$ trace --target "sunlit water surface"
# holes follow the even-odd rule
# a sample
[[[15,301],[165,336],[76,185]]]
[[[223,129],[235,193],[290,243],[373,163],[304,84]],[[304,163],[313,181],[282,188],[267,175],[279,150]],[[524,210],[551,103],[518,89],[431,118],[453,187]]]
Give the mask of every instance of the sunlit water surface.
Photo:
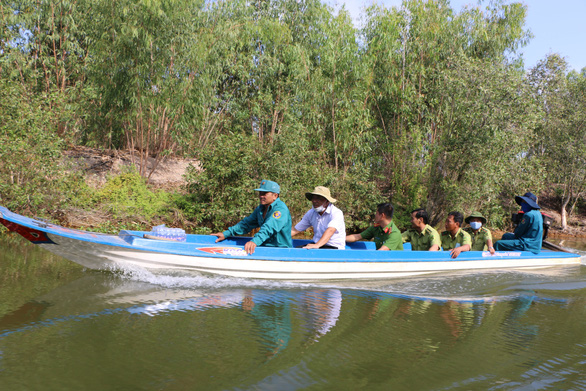
[[[11,235],[0,237],[0,390],[578,390],[586,389],[586,269],[582,264],[527,272],[469,272],[371,282],[304,284],[202,276],[191,274],[155,274],[141,269],[121,274],[85,270]]]

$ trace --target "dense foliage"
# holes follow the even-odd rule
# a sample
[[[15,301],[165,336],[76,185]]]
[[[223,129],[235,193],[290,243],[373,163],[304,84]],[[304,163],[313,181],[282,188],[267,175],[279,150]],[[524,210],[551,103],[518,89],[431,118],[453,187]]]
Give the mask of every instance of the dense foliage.
[[[371,6],[364,11],[362,29],[356,28],[345,9],[337,12],[319,0],[270,0],[250,1],[137,0],[108,1],[2,0],[0,11],[0,203],[17,210],[53,210],[67,204],[85,205],[103,203],[112,215],[128,214],[150,220],[165,210],[174,210],[194,222],[201,231],[226,227],[250,212],[257,202],[252,190],[263,177],[280,182],[285,200],[297,221],[309,206],[303,194],[317,185],[328,185],[344,211],[350,232],[367,226],[377,202],[389,200],[396,205],[398,225],[405,227],[411,208],[426,207],[437,225],[450,210],[482,211],[494,225],[503,227],[513,209],[512,196],[530,189],[538,194],[548,183],[556,188],[564,219],[579,206],[586,188],[585,153],[586,72],[569,72],[561,56],[553,54],[526,73],[518,50],[532,38],[524,26],[527,7],[520,3],[496,0],[458,10],[452,9],[448,0],[405,0],[401,7]],[[141,177],[149,179],[148,156],[159,161],[170,155],[195,156],[202,166],[189,172],[186,193],[168,197],[141,187],[130,173],[89,198],[78,177],[59,164],[60,151],[73,144],[132,151]],[[124,196],[129,186],[139,198]]]

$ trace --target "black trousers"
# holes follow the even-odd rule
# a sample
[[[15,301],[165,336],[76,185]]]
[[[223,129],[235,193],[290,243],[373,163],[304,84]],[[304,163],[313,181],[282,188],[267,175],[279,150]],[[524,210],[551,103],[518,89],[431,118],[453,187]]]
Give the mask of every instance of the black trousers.
[[[321,249],[337,249],[339,248],[329,245],[325,244],[327,245],[324,245],[318,248]],[[306,245],[299,245],[301,246],[296,246],[296,248],[302,248]]]

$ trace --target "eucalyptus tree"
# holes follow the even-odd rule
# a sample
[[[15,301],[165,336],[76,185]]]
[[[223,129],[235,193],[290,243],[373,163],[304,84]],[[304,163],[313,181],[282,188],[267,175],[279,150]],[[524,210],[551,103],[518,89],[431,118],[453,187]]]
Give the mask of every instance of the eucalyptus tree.
[[[313,69],[300,95],[305,104],[302,110],[307,114],[303,116],[303,123],[311,132],[314,145],[328,155],[324,157],[336,171],[342,170],[346,172],[357,165],[372,161],[371,153],[374,141],[372,135],[368,96],[370,77],[370,71],[357,38],[357,33],[347,12],[343,11],[334,16],[330,11],[323,13],[321,18],[317,19],[314,26],[315,30],[310,33],[311,44],[310,49]]]
[[[449,164],[449,160],[456,160],[465,151],[455,148],[454,140],[469,140],[467,126],[484,125],[487,118],[484,112],[470,111],[475,107],[465,100],[473,93],[491,105],[498,105],[505,96],[514,96],[519,85],[518,61],[514,63],[516,51],[531,35],[523,29],[526,7],[516,3],[506,4],[502,1],[491,2],[487,8],[468,7],[456,14],[446,0],[411,0],[391,9],[375,6],[367,9],[367,22],[364,35],[373,72],[372,107],[377,126],[381,131],[379,147],[384,159],[383,171],[388,179],[389,193],[407,208],[427,205],[436,224],[447,208],[458,206],[459,201],[452,196],[464,185],[465,176],[458,172],[463,166]],[[500,120],[494,119],[490,126],[503,128],[499,132],[515,128],[530,112],[517,111],[511,111]],[[491,74],[496,77],[515,80],[509,90],[495,80],[490,80]],[[482,194],[474,193],[468,195],[470,203],[478,203]],[[490,138],[478,149],[491,148]],[[490,178],[479,177],[480,182],[489,182]],[[476,76],[483,85],[467,76]],[[503,120],[509,115],[511,125]],[[471,75],[462,70],[469,68]]]
[[[85,67],[88,56],[88,41],[79,18],[79,7],[76,1],[42,1],[24,0],[16,2],[3,2],[0,8],[0,21],[2,25],[0,39],[0,78],[19,84],[24,92],[19,98],[25,105],[32,102],[34,95],[42,97],[43,107],[50,119],[47,123],[61,136],[72,140],[72,135],[79,129],[84,117],[80,104],[84,99]]]
[[[483,210],[493,224],[504,226],[507,214],[501,213],[503,205],[508,212],[515,194],[531,189],[539,189],[542,170],[539,157],[533,154],[536,137],[534,131],[538,118],[538,110],[532,99],[522,71],[498,62],[461,58],[455,60],[448,70],[442,72],[442,90],[435,92],[442,105],[438,105],[438,125],[442,130],[431,157],[433,162],[430,179],[429,207],[436,212],[455,209],[468,213],[474,210]]]
[[[533,96],[540,106],[542,114],[541,120],[536,128],[539,138],[539,145],[535,152],[542,156],[547,175],[546,180],[561,198],[560,208],[562,230],[567,228],[567,220],[578,200],[584,197],[586,190],[586,73],[568,72],[567,61],[557,54],[551,54],[531,69],[528,75],[528,80],[533,88]]]
[[[208,15],[206,1],[159,0],[155,1],[95,1],[87,10],[91,23],[86,26],[92,41],[89,77],[94,85],[99,87],[95,103],[94,127],[88,128],[87,140],[117,148],[127,148],[139,154],[141,174],[147,176],[147,161],[150,156],[155,157],[155,166],[150,168],[152,173],[158,161],[168,154],[182,152],[193,138],[194,128],[205,131],[207,125],[200,125],[204,121],[210,122],[202,108],[215,109],[213,98],[208,105],[201,103],[210,97],[209,90],[214,90],[214,84],[210,82],[210,70],[205,68],[207,56],[206,49],[213,44],[213,31],[215,23],[208,24]]]
[[[25,0],[17,2],[3,1],[0,5],[0,196],[3,204],[15,210],[34,210],[36,214],[42,209],[53,210],[59,207],[80,187],[74,178],[66,172],[59,160],[65,141],[74,142],[75,136],[85,121],[84,103],[86,92],[84,67],[87,62],[87,40],[80,22],[77,2],[66,1],[32,1]]]

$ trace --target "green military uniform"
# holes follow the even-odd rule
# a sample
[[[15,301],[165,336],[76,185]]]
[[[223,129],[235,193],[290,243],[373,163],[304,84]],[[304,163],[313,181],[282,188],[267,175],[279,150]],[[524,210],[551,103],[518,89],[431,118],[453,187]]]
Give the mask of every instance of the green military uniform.
[[[441,244],[444,251],[451,250],[457,247],[462,246],[467,244],[471,246],[472,244],[471,236],[467,232],[460,228],[454,237],[447,231],[442,232],[441,237]]]
[[[471,251],[488,251],[488,240],[492,240],[492,236],[490,230],[484,227],[482,227],[475,233],[471,226],[463,229],[470,235],[472,240]]]
[[[427,251],[434,245],[441,246],[441,241],[439,233],[435,229],[430,226],[426,224],[425,228],[421,233],[413,228],[410,229],[402,233],[402,242],[411,242],[413,252],[414,251]]]
[[[258,246],[279,247],[292,247],[292,240],[291,235],[292,221],[290,213],[285,203],[279,197],[267,207],[266,217],[263,217],[264,206],[260,205],[248,216],[235,225],[223,232],[225,237],[247,234],[254,228],[261,228],[251,240]]]
[[[379,226],[372,226],[367,229],[360,234],[361,237],[366,240],[374,239],[375,244],[377,250],[383,246],[383,245],[387,247],[391,250],[403,250],[403,243],[400,231],[396,226],[392,220],[387,226],[383,228]]]

